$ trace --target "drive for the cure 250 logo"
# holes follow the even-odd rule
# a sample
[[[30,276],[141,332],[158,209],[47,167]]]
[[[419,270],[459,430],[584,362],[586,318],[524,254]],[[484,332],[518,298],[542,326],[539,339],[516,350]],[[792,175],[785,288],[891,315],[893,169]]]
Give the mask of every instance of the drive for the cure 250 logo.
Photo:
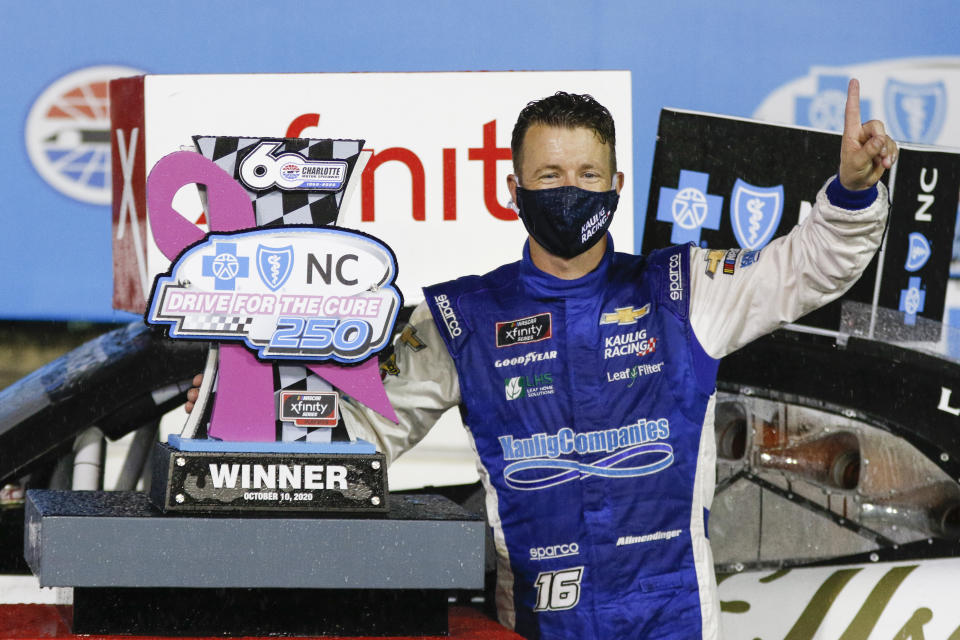
[[[384,347],[390,338],[401,302],[400,294],[393,286],[396,270],[393,254],[386,246],[366,234],[331,228],[285,228],[281,230],[257,230],[234,234],[212,234],[180,255],[168,275],[158,277],[147,316],[148,323],[167,325],[170,337],[242,341],[264,359],[334,360],[345,363],[358,363]]]

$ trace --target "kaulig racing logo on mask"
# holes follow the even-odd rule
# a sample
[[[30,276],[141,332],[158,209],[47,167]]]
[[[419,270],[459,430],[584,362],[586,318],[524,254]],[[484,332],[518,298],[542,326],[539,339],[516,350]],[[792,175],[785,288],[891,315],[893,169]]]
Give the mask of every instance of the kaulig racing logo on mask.
[[[594,191],[572,186],[530,190],[517,186],[516,199],[517,212],[527,231],[533,239],[549,252],[560,257],[569,258],[578,255],[592,247],[603,238],[619,202],[619,196],[613,185],[609,191]]]
[[[755,186],[737,178],[732,195],[731,218],[733,229],[737,240],[741,247],[753,250],[763,247],[770,241],[778,227],[782,216],[784,204],[784,190],[782,185],[767,188]]]

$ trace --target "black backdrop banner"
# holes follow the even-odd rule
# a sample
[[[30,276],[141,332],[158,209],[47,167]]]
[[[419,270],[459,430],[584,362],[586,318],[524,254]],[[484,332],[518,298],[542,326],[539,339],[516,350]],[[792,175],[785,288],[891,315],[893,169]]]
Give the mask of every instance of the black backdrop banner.
[[[641,251],[690,241],[702,247],[758,249],[789,231],[809,214],[819,189],[838,171],[840,134],[714,115],[665,109],[661,112]],[[893,172],[885,173],[882,180],[890,189],[892,201],[890,220],[883,246],[859,280],[843,298],[798,320],[796,324],[832,331],[840,329],[840,304],[843,299],[898,310],[908,336],[918,317],[942,321],[960,187],[960,153],[950,150],[902,144],[900,158]],[[917,328],[911,338],[936,340],[927,323],[922,331]]]

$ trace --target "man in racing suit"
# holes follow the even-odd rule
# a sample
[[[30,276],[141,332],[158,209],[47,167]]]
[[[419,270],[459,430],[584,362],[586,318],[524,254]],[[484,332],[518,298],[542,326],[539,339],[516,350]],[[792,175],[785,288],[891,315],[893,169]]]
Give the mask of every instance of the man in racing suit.
[[[608,112],[588,96],[558,94],[530,104],[520,115],[512,143],[515,174],[507,178],[511,193],[530,236],[520,261],[480,275],[428,287],[396,349],[396,375],[388,375],[383,385],[401,421],[397,425],[353,403],[342,403],[345,424],[352,435],[372,441],[392,460],[419,441],[444,411],[459,405],[477,459],[498,559],[497,609],[500,622],[530,639],[718,638],[719,606],[706,527],[714,486],[713,402],[718,358],[838,297],[854,283],[877,249],[885,225],[888,198],[879,178],[895,159],[896,147],[879,122],[859,123],[858,85],[853,81],[848,99],[839,173],[819,192],[812,212],[802,225],[758,251],[711,251],[690,245],[658,250],[644,257],[615,253],[606,232],[624,178],[615,165],[613,123]]]

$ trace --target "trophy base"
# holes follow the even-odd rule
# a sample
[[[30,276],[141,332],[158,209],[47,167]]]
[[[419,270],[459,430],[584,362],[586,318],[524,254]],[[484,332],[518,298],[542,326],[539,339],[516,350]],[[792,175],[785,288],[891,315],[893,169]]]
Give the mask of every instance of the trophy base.
[[[387,511],[387,482],[385,457],[375,451],[370,443],[242,443],[172,438],[170,443],[156,443],[152,455],[152,479],[149,497],[155,506],[165,512],[235,513],[258,512],[303,512],[315,514],[330,512],[360,512],[381,513]]]
[[[430,495],[393,495],[387,513],[363,519],[350,514],[320,518],[278,514],[250,516],[186,514],[164,515],[151,505],[144,493],[34,490],[27,491],[25,558],[42,587],[73,587],[73,632],[82,634],[213,635],[446,635],[448,593],[481,590],[484,585],[484,521],[443,497]]]
[[[199,636],[443,636],[448,634],[447,592],[442,590],[275,589],[73,588],[72,633],[77,634],[106,635]]]

